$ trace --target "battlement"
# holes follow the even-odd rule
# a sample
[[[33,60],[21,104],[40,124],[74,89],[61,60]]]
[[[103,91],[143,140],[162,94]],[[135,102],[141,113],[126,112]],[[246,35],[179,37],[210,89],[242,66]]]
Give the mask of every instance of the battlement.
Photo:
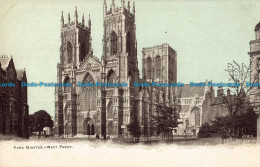
[[[168,48],[174,52],[177,52],[167,43],[162,43],[164,44],[154,46],[146,47],[142,48],[143,53],[144,52],[147,51],[155,50],[159,48]]]
[[[7,55],[0,55],[0,58],[12,58],[12,54],[10,57]]]
[[[155,48],[162,47],[166,47],[170,45],[166,43],[164,43],[160,45],[151,46],[142,48],[142,50],[154,49]]]

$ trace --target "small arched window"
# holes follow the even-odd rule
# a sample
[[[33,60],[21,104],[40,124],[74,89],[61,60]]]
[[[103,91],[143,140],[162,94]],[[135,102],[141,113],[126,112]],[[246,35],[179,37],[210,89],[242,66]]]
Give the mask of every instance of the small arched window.
[[[79,60],[82,61],[84,60],[86,56],[86,52],[85,43],[82,43],[80,46],[80,53]]]
[[[133,81],[134,79],[132,73],[129,73],[129,82],[130,90],[130,94],[133,94],[134,92]]]
[[[160,78],[161,72],[161,60],[160,56],[157,56],[156,59],[156,77],[159,78]]]
[[[171,71],[172,69],[172,74],[171,75],[172,79],[171,79],[173,82],[174,78],[175,72],[174,74],[175,68],[175,62],[173,57],[172,59],[172,63],[171,61],[170,67],[172,67]]]
[[[189,120],[187,120],[189,119],[185,120],[186,125],[186,129],[190,128],[189,127]]]
[[[111,99],[108,104],[107,117],[107,119],[113,119],[113,103]]]
[[[69,87],[67,86],[70,82],[70,78],[68,77],[67,76],[64,80],[64,93],[67,93],[69,91]],[[67,84],[66,85],[66,83],[67,83]]]
[[[117,54],[117,36],[115,32],[113,31],[111,34],[110,38],[111,46],[111,55],[113,55]]]
[[[73,48],[71,43],[69,41],[67,44],[67,63],[71,63],[72,61],[72,56]]]
[[[151,79],[152,77],[152,61],[150,57],[148,57],[147,60],[147,75],[148,79]]]
[[[200,126],[200,110],[196,110],[195,113],[195,126]]]
[[[127,39],[126,44],[126,52],[127,52],[129,57],[133,56],[132,55],[132,41],[130,33],[128,31],[127,36],[126,41]]]

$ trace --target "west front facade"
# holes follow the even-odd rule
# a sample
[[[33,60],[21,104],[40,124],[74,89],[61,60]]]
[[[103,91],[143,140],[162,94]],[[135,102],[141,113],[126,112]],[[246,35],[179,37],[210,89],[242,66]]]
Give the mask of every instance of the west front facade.
[[[58,135],[72,136],[79,135],[93,135],[108,136],[116,138],[130,135],[127,126],[132,122],[136,121],[139,123],[142,136],[149,132],[149,119],[147,113],[152,111],[159,102],[169,105],[173,105],[173,89],[163,88],[145,88],[134,86],[135,82],[177,82],[177,53],[167,44],[143,49],[143,79],[139,78],[140,73],[138,67],[136,30],[135,19],[135,3],[131,8],[129,3],[121,2],[121,7],[116,7],[114,0],[108,10],[106,2],[104,0],[103,9],[104,25],[103,44],[103,54],[101,60],[93,55],[91,35],[91,18],[86,25],[84,16],[79,20],[77,9],[74,14],[74,21],[70,21],[72,16],[68,15],[68,21],[65,25],[63,13],[61,19],[61,35],[60,62],[57,66],[57,81],[60,83],[70,83],[71,87],[56,87],[55,94],[55,121],[56,131]],[[81,83],[118,83],[124,86],[109,87],[111,86],[81,86]]]

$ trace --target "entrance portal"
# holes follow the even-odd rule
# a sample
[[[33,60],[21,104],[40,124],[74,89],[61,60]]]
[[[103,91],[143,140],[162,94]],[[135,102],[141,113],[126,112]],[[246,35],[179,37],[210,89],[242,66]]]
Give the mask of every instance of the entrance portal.
[[[114,134],[114,130],[113,123],[111,120],[107,125],[107,135],[111,135],[110,136]]]
[[[83,125],[83,134],[86,135],[94,135],[95,133],[95,127],[93,123],[91,118],[89,117],[88,117],[84,120]]]

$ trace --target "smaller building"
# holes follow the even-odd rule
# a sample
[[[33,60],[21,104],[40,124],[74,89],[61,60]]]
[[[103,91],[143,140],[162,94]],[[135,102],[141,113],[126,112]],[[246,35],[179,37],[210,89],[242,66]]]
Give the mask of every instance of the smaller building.
[[[22,82],[27,82],[26,72],[23,70],[16,69],[14,64],[13,59],[6,56],[1,56],[0,59],[0,133],[5,134],[9,134],[16,135],[22,137],[29,137],[28,113],[27,92],[27,87],[22,87]]]
[[[217,95],[214,99],[211,104],[211,114],[209,116],[210,120],[214,120],[217,117],[223,117],[228,115],[229,113],[228,106],[227,108],[227,103],[224,102],[224,98],[229,100],[233,100],[235,97],[235,95],[231,95],[230,90],[231,89],[227,89],[226,95],[223,88],[221,87],[219,87],[217,91]]]
[[[207,123],[211,124],[217,117],[224,117],[229,115],[230,111],[228,107],[233,103],[234,111],[237,106],[235,100],[236,102],[237,95],[232,95],[230,89],[227,89],[225,93],[224,89],[220,86],[217,91],[217,95],[215,98],[215,90],[211,87],[205,86],[207,87],[191,87],[190,85],[186,85],[183,87],[177,87],[177,102],[180,107],[180,113],[179,111],[180,118],[179,122],[183,122],[176,129],[176,134],[181,135],[185,134],[186,135],[197,135],[202,124]],[[240,106],[238,110],[238,114],[246,110],[249,105],[249,98],[246,97],[244,103]]]
[[[179,115],[181,124],[174,130],[176,130],[175,134],[180,135],[197,135],[198,132],[201,125],[206,122],[210,122],[211,120],[211,104],[214,98],[214,91],[213,87],[206,86],[204,87],[192,87],[188,84],[181,87],[177,87],[176,89],[176,93],[177,103],[180,108]]]
[[[232,95],[230,89],[227,89],[225,93],[224,89],[221,87],[219,87],[217,91],[217,95],[214,99],[211,104],[211,114],[209,118],[210,120],[214,120],[217,117],[222,117],[226,116],[230,114],[230,110],[229,107],[233,106],[233,111],[237,110],[239,114],[243,113],[248,108],[250,104],[249,102],[249,98],[241,89],[241,93],[240,96],[242,96],[245,98],[243,103],[240,104],[242,105],[238,105],[238,102],[236,102],[238,98],[239,97],[235,94]],[[237,109],[236,108],[237,106]]]

